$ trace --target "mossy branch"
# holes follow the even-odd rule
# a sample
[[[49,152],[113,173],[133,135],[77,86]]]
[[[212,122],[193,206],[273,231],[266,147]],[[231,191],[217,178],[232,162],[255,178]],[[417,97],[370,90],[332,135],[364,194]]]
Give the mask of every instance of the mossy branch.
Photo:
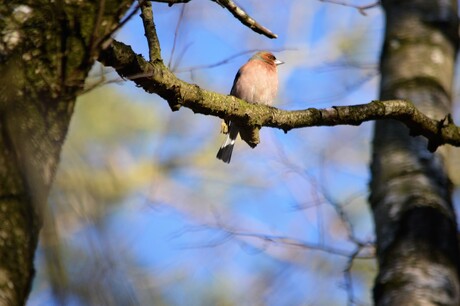
[[[423,135],[429,140],[428,149],[434,152],[440,145],[447,144],[460,147],[460,128],[454,125],[449,114],[442,120],[431,119],[417,109],[411,102],[404,100],[373,101],[367,104],[348,106],[337,106],[321,109],[309,108],[304,110],[288,111],[269,106],[252,104],[232,96],[220,94],[203,89],[196,85],[187,83],[179,79],[166,67],[162,61],[148,62],[141,55],[137,55],[129,46],[115,40],[112,45],[100,55],[100,61],[105,65],[114,67],[121,76],[132,81],[149,93],[155,93],[167,100],[172,110],[176,111],[182,106],[186,107],[197,113],[215,116],[232,120],[244,125],[255,127],[265,126],[278,128],[287,132],[291,129],[316,126],[357,125],[367,121],[386,119],[393,119],[403,122],[409,129],[412,136]],[[254,136],[252,139],[244,139],[250,146],[254,146],[258,143]]]
[[[160,46],[156,33],[150,4],[145,1],[140,1],[143,20],[150,52],[150,61],[145,60],[142,56],[135,53],[130,46],[114,40],[112,45],[100,54],[99,60],[105,65],[114,67],[121,77],[131,80],[147,92],[157,94],[166,100],[173,111],[179,110],[183,105],[196,113],[215,116],[237,122],[241,126],[245,126],[250,133],[241,133],[241,137],[253,148],[259,143],[258,129],[263,126],[279,128],[287,132],[291,129],[316,126],[359,125],[364,122],[373,120],[392,119],[400,121],[406,125],[413,136],[422,135],[428,139],[428,149],[433,152],[440,146],[444,144],[450,144],[454,146],[460,146],[460,128],[454,124],[449,113],[443,120],[431,119],[416,108],[411,102],[404,100],[373,101],[367,104],[348,106],[335,106],[323,109],[310,108],[303,110],[287,111],[264,105],[251,104],[230,95],[224,95],[203,89],[197,85],[184,82],[178,78],[164,65],[160,52]]]

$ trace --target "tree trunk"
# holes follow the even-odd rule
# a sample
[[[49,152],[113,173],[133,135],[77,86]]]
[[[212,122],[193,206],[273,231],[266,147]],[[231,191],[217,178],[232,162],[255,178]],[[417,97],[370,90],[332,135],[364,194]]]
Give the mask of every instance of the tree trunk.
[[[374,289],[374,300],[376,305],[460,305],[459,256],[456,219],[451,198],[451,184],[445,168],[446,160],[445,148],[440,148],[434,155],[427,150],[426,138],[410,136],[407,128],[399,122],[388,120],[376,122],[374,133],[371,190],[370,201],[375,221],[379,270]],[[452,85],[458,41],[457,5],[454,0],[387,0],[382,3],[386,16],[386,31],[380,65],[381,73],[381,99],[401,98],[410,100],[423,112],[433,118],[442,119],[451,111]]]
[[[1,306],[24,305],[30,290],[34,273],[33,262],[43,211],[58,162],[61,149],[69,124],[78,92],[82,90],[87,74],[105,41],[103,38],[110,34],[128,8],[126,0],[73,2],[37,0],[20,1],[2,0],[0,4],[0,85],[0,302]]]

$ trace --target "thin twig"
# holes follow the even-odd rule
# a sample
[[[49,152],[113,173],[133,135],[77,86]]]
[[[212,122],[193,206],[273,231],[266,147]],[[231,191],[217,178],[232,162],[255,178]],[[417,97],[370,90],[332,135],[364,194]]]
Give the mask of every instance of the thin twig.
[[[346,2],[338,0],[318,0],[322,2],[335,4],[345,6],[354,8],[358,10],[363,16],[367,16],[366,10],[379,6],[381,2],[380,1],[380,0],[377,1],[366,5],[356,5],[350,4]]]
[[[171,52],[170,57],[168,64],[168,67],[171,71],[171,66],[176,48],[177,40],[179,33],[180,26],[182,23],[183,18],[185,11],[185,7],[184,5],[181,9],[180,15],[176,25],[174,37],[173,44]]]
[[[251,49],[249,50],[248,50],[236,53],[224,59],[210,64],[200,65],[190,67],[186,67],[181,69],[176,69],[175,72],[178,73],[191,72],[191,73],[198,70],[202,70],[215,68],[229,63],[230,62],[234,59],[244,55],[251,54],[259,51],[263,51],[260,49]],[[277,52],[292,50],[297,50],[293,48],[276,48],[274,49],[264,49],[264,51]]]
[[[214,247],[221,245],[231,240],[232,237],[247,238],[251,238],[258,239],[264,242],[283,245],[316,251],[324,252],[330,254],[348,258],[359,259],[375,259],[375,256],[372,252],[361,254],[362,249],[367,246],[358,245],[358,252],[352,250],[352,252],[325,245],[307,242],[293,238],[288,237],[271,235],[238,231],[227,228],[222,224],[214,225],[208,225],[186,226],[174,234],[171,238],[176,238],[186,233],[210,230],[216,230],[220,233],[211,240],[204,244],[195,244],[183,247],[192,249]]]
[[[172,72],[176,73],[177,71],[177,69],[181,63],[185,55],[188,50],[193,44],[193,42],[189,42],[184,46],[176,58],[175,62],[172,68],[171,69]]]
[[[263,26],[256,21],[251,17],[241,8],[237,5],[231,0],[210,0],[227,9],[232,15],[242,23],[251,29],[255,32],[266,36],[269,38],[277,38],[277,35],[267,28]],[[192,0],[150,0],[154,2],[166,3],[170,6],[180,3],[187,3]]]
[[[268,235],[264,234],[250,233],[233,231],[228,229],[221,229],[235,236],[261,239],[261,240],[274,243],[306,249],[320,251],[335,255],[349,258],[353,253],[343,250],[321,244],[310,243],[292,238],[288,237]],[[376,256],[370,253],[368,254],[356,254],[354,258],[365,259],[374,259]]]
[[[269,38],[277,38],[278,36],[272,32],[272,31],[265,27],[260,24],[251,17],[242,9],[238,6],[231,0],[211,0],[217,3],[224,7],[236,18],[242,23],[253,30],[255,32],[266,36]]]
[[[108,46],[107,42],[111,42],[111,36],[128,22],[137,13],[139,9],[139,5],[135,5],[137,6],[120,22],[108,33],[102,37],[97,40],[95,44],[98,48],[102,45],[102,49],[106,49]]]
[[[97,49],[99,45],[98,41],[96,41],[97,36],[99,32],[103,17],[105,9],[105,0],[99,0],[99,4],[97,10],[97,16],[94,23],[93,28],[93,32],[90,38],[89,46],[89,50],[90,58],[92,59],[95,54]]]
[[[358,255],[361,249],[358,247],[351,255],[348,260],[345,268],[343,274],[344,272],[344,283],[345,289],[347,293],[348,299],[347,298],[348,302],[347,305],[349,306],[353,306],[355,302],[354,297],[353,287],[352,268],[354,260]]]

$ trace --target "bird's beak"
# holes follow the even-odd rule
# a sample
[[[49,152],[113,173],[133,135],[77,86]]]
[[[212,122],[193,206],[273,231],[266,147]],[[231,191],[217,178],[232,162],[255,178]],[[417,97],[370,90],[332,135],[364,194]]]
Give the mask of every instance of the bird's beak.
[[[274,61],[275,65],[279,66],[278,65],[284,64],[284,62],[280,60],[277,59]]]

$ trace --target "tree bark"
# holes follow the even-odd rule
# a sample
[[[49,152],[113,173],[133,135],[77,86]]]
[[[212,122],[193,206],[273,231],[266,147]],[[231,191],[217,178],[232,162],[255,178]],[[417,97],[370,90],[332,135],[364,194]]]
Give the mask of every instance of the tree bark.
[[[65,138],[77,95],[83,87],[85,78],[108,35],[113,31],[128,8],[129,1],[83,1],[68,3],[61,0],[52,1],[40,0],[17,1],[5,0],[0,2],[0,85],[0,302],[1,306],[24,305],[29,294],[34,274],[33,260],[44,208],[59,159],[61,148]]]
[[[372,173],[370,202],[375,222],[379,271],[374,288],[374,300],[376,305],[460,305],[459,256],[456,219],[451,198],[451,184],[445,168],[446,156],[445,147],[432,154],[427,149],[427,140],[421,137],[411,137],[407,128],[399,122],[388,120],[376,122],[373,143]],[[380,64],[381,74],[381,99],[406,99],[412,101],[417,108],[432,118],[442,119],[451,111],[452,85],[458,41],[457,5],[454,0],[447,1],[435,0],[388,0],[382,2],[386,15],[386,30]]]

